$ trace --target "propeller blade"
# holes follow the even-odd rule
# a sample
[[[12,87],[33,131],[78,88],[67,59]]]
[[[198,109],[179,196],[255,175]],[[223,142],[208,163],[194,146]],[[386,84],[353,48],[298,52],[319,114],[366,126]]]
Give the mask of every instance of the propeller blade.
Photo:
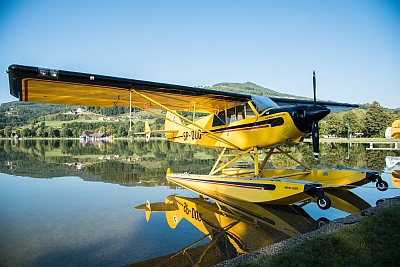
[[[313,85],[314,101],[314,105],[316,105],[316,80],[315,69],[313,72]]]
[[[312,140],[314,156],[315,160],[318,161],[319,159],[319,132],[318,123],[317,121],[313,121],[312,124]]]

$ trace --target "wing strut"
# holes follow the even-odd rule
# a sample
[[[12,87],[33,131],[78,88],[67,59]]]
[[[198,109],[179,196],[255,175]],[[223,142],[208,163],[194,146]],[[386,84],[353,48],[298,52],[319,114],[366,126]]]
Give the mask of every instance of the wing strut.
[[[180,118],[181,119],[201,129],[206,132],[214,138],[220,141],[236,148],[240,150],[240,148],[236,145],[216,135],[207,129],[195,123],[195,122],[188,119],[172,110],[161,104],[147,96],[143,94],[138,92],[134,89],[132,89],[132,93],[133,92],[141,97],[142,97],[153,103],[161,108],[174,114]]]
[[[130,117],[129,130],[129,134],[131,134],[132,130],[132,90],[130,90]]]

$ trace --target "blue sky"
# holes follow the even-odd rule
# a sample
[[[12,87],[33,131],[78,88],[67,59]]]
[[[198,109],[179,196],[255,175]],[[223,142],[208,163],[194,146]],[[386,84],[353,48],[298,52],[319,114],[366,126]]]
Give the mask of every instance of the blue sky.
[[[4,72],[10,64],[20,64],[115,76],[192,86],[204,86],[222,82],[252,82],[280,92],[312,97],[312,71],[317,70],[318,99],[355,103],[371,103],[377,100],[383,107],[394,108],[400,107],[400,1],[370,0],[305,1],[286,0],[280,1],[210,1],[158,1],[154,0],[132,1],[40,1],[0,1],[0,66]],[[9,94],[8,76],[4,74],[0,76],[0,103],[17,100]]]

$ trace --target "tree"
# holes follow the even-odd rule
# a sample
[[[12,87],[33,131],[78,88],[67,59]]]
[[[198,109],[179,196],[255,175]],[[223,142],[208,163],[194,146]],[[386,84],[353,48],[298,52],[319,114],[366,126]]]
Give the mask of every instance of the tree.
[[[343,113],[343,121],[346,128],[345,127],[345,131],[349,130],[349,133],[359,133],[363,132],[363,125],[364,117],[362,112],[357,109],[355,110],[353,110],[346,112]],[[348,126],[348,130],[347,128]]]
[[[39,125],[39,127],[43,130],[44,130],[46,126],[45,123],[46,122],[41,122]]]
[[[27,127],[25,127],[21,129],[21,137],[27,137],[31,136],[31,132],[29,128]]]
[[[55,137],[54,128],[52,127],[48,127],[46,130],[48,137],[52,138]]]
[[[4,133],[5,137],[11,137],[12,133],[12,127],[10,126],[6,126],[4,129]]]
[[[60,133],[60,136],[63,137],[72,137],[72,130],[69,128],[67,128],[63,127]]]
[[[39,137],[43,137],[44,135],[44,129],[40,127],[38,128],[37,128],[36,132],[36,136]]]
[[[335,113],[331,114],[330,114],[326,117],[326,121],[324,129],[326,134],[329,134],[338,135],[344,131],[343,120],[343,119],[339,114]]]
[[[144,132],[145,124],[143,121],[139,121],[135,123],[133,128],[135,132]]]
[[[58,129],[54,129],[54,137],[60,137],[60,130]]]
[[[387,115],[384,110],[380,105],[378,102],[374,101],[369,107],[366,112],[365,117],[364,123],[365,135],[368,137],[378,137],[382,136],[385,131],[387,126],[386,126],[388,118]]]

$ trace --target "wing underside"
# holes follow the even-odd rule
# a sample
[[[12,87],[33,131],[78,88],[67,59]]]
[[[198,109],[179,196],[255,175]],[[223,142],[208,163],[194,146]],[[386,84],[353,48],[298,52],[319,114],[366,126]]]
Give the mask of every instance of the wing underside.
[[[91,74],[18,65],[12,65],[8,68],[10,88],[10,93],[21,101],[28,102],[42,102],[47,103],[105,107],[130,106],[142,109],[166,109],[191,112],[218,113],[220,111],[240,105],[252,100],[256,100],[255,96],[243,94],[169,84]],[[355,108],[359,105],[324,101],[317,101],[317,104],[325,106],[334,112]],[[269,97],[274,102],[280,106],[312,104],[312,100],[305,100]]]
[[[9,68],[10,92],[13,96],[18,97],[20,101],[31,102],[39,102],[61,104],[68,104],[88,106],[109,107],[119,106],[136,107],[143,109],[161,109],[159,102],[162,106],[173,110],[211,113],[229,108],[245,103],[251,99],[250,95],[222,92],[200,88],[189,87],[121,78],[92,74],[46,69],[41,68],[17,65],[11,65]]]

